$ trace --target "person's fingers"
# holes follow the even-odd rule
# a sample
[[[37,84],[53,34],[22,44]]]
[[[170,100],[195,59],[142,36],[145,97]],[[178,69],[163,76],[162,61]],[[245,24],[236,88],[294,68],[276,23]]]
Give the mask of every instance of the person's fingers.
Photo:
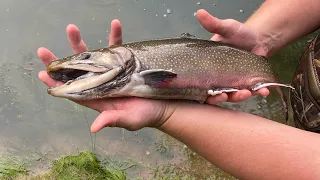
[[[217,95],[213,96],[209,96],[207,100],[206,99],[206,103],[213,105],[215,105],[228,100],[228,95],[225,93],[224,93]]]
[[[201,25],[209,32],[214,33],[221,34],[219,33],[220,19],[217,18],[208,13],[206,10],[202,9],[201,9],[196,12],[196,17]]]
[[[262,88],[257,91],[255,91],[251,94],[256,95],[267,96],[271,93],[270,92],[267,88]]]
[[[47,73],[46,71],[40,71],[38,74],[38,78],[49,87],[56,87],[61,85],[64,83],[55,80],[50,77]]]
[[[202,26],[208,31],[212,33],[217,34],[224,37],[230,37],[232,36],[239,30],[241,23],[235,20],[229,19],[225,20],[221,20],[213,16],[206,11],[202,9],[201,9],[197,11],[196,16]],[[220,37],[218,36],[217,36],[215,37]]]
[[[98,116],[92,124],[90,128],[91,132],[95,132],[94,133],[98,132],[105,127],[116,127],[119,121],[120,121],[121,115],[121,110],[112,110],[108,111],[104,111],[98,115]]]
[[[75,54],[77,54],[88,50],[88,49],[84,41],[82,40],[81,35],[79,30],[76,25],[70,24],[66,27],[66,30],[68,37],[69,42],[72,49]]]
[[[105,99],[99,99],[99,100],[81,101],[73,101],[79,104],[93,109],[100,112],[103,110],[101,109],[112,109],[113,107],[112,101],[111,101],[108,103],[107,104]],[[64,83],[63,82],[57,81],[53,79],[48,75],[46,71],[40,71],[38,74],[38,78],[45,84],[49,87],[55,87],[60,86]]]
[[[105,127],[119,127],[124,128],[130,130],[138,130],[139,128],[137,121],[134,120],[135,116],[130,113],[129,113],[124,110],[107,110],[109,111],[104,111],[101,113],[99,115],[95,120],[91,126],[90,130],[92,131],[90,132],[97,132],[104,128]]]
[[[206,102],[209,104],[215,105],[225,101],[232,102],[239,102],[243,101],[247,99],[252,95],[250,91],[248,90],[241,90],[237,92],[228,93],[224,93],[214,96],[208,98]]]
[[[229,102],[240,102],[245,100],[249,98],[254,95],[267,96],[271,93],[270,92],[267,88],[262,88],[257,91],[251,92],[248,90],[241,90],[237,92],[227,93],[223,93],[219,95],[208,97],[208,100],[207,98],[206,103],[214,105],[218,104],[222,102],[228,101]]]
[[[37,51],[37,53],[39,57],[43,62],[46,65],[44,66],[48,66],[51,62],[52,61],[56,59],[56,58],[52,52],[46,48],[42,47],[40,47]]]
[[[112,45],[118,45],[122,44],[122,29],[121,24],[119,20],[116,19],[111,22],[111,29],[109,37],[109,43],[110,47]]]
[[[252,93],[248,90],[241,90],[237,92],[233,92],[228,95],[228,102],[240,102],[245,100],[251,97],[252,95]]]

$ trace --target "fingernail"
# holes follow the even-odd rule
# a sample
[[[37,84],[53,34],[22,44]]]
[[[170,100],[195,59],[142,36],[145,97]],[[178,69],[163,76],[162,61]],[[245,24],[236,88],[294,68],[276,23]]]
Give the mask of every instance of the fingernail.
[[[224,99],[220,96],[216,96],[218,97],[215,97],[215,101],[218,103],[222,102],[223,100]]]
[[[239,98],[241,99],[239,100],[244,100],[245,98],[246,97],[242,94],[240,94]]]

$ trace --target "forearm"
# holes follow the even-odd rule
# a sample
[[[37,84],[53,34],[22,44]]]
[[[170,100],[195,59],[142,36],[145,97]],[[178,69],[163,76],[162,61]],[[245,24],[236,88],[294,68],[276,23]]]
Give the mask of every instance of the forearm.
[[[184,143],[200,155],[227,172],[241,179],[311,179],[320,176],[319,172],[320,166],[320,135],[301,130],[277,123],[260,117],[245,113],[230,110],[208,105],[183,104],[178,107],[173,115],[159,129]]]
[[[262,36],[260,40],[262,41],[261,44],[264,45],[269,56],[281,48],[290,43],[314,31],[320,27],[320,0],[266,0],[262,5],[245,23],[251,27],[259,32]]]

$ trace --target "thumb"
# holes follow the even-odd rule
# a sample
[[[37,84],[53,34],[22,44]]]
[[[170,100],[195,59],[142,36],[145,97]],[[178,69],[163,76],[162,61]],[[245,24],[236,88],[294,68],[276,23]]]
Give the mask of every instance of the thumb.
[[[241,24],[241,23],[233,19],[221,20],[211,15],[206,11],[202,9],[201,9],[197,11],[196,16],[201,25],[208,31],[212,33],[217,34],[225,38],[233,36],[239,29]]]
[[[129,130],[137,130],[141,128],[136,125],[139,125],[135,119],[137,117],[130,115],[132,113],[129,113],[123,110],[109,110],[107,111],[103,111],[95,120],[91,126],[91,132],[95,132],[94,133],[99,131],[105,127],[120,127],[125,128]]]

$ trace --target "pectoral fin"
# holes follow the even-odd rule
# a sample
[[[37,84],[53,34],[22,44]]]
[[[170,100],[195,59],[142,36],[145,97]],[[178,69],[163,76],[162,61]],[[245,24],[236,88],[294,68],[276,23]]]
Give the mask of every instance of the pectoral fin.
[[[212,90],[208,90],[208,94],[212,96],[213,96],[224,93],[224,92],[227,93],[232,92],[236,92],[240,90],[233,88],[219,88]]]
[[[165,86],[169,84],[173,79],[177,77],[177,74],[171,71],[162,69],[155,69],[151,70],[147,70],[140,72],[141,77],[143,77],[146,84],[154,86]]]

